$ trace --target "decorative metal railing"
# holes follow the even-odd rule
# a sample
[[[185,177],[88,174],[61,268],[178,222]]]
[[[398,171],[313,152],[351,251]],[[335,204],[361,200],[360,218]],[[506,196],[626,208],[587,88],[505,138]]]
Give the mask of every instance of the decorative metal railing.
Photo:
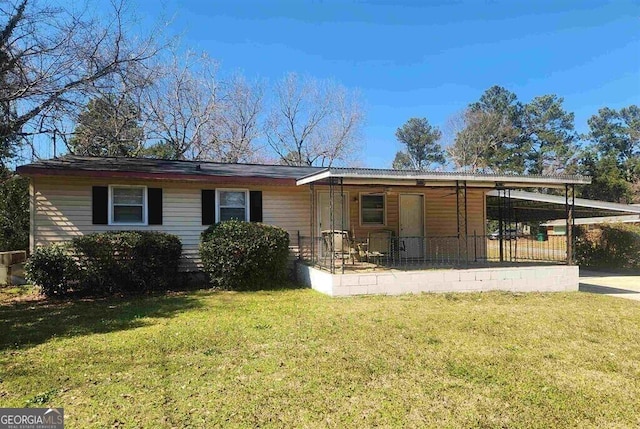
[[[345,238],[332,241],[326,237],[312,237],[298,236],[297,257],[302,261],[335,272],[371,267],[382,267],[404,269],[412,268],[477,266],[486,263],[551,262],[556,263],[566,263],[567,257],[566,236],[539,236],[525,235],[497,237],[493,235],[401,237],[379,238],[350,238],[345,233]]]

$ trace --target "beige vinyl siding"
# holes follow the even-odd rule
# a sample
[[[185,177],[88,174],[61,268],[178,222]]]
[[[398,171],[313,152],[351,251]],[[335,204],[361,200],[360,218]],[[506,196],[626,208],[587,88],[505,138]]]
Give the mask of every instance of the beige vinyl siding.
[[[427,236],[456,236],[458,232],[457,229],[457,198],[455,188],[430,189],[426,194],[426,232]],[[479,189],[469,189],[467,193],[467,233],[472,236],[475,232],[479,235],[485,235],[485,190]],[[464,213],[463,207],[460,214]],[[463,234],[464,230],[459,232]]]
[[[371,231],[392,230],[395,237],[399,237],[399,218],[400,214],[399,199],[400,194],[414,194],[423,195],[425,207],[425,231],[427,252],[432,252],[428,248],[437,246],[450,256],[457,256],[458,251],[457,206],[456,189],[451,187],[434,188],[387,186],[344,186],[344,191],[349,197],[349,216],[350,224],[349,229],[356,241],[365,241]],[[486,195],[487,189],[475,188],[468,188],[467,195],[467,244],[469,257],[483,258],[486,253],[486,228],[485,224],[486,214]],[[370,226],[361,224],[360,209],[360,194],[385,194],[385,226]],[[316,192],[327,192],[329,187],[315,186]],[[474,231],[477,236],[474,240]],[[461,230],[461,235],[466,232]],[[461,211],[465,212],[462,206]]]
[[[279,226],[287,230],[290,234],[292,247],[296,247],[298,230],[303,235],[309,235],[309,193],[308,188],[278,186],[262,187],[253,185],[244,187],[236,185],[231,186],[210,184],[163,181],[130,181],[99,179],[73,179],[37,177],[33,179],[34,191],[33,199],[34,213],[33,245],[37,246],[66,241],[76,236],[97,232],[120,230],[137,230],[160,231],[177,235],[182,241],[185,267],[193,268],[199,263],[198,248],[200,234],[206,227],[201,224],[201,189],[243,188],[251,190],[259,190],[263,192],[263,222]],[[92,225],[92,186],[119,185],[144,185],[148,187],[159,187],[163,189],[163,225],[137,226]]]
[[[399,195],[403,193],[424,195],[425,205],[425,236],[457,236],[457,215],[456,192],[455,188],[445,188],[385,187],[345,186],[343,191],[349,195],[349,203],[350,229],[355,238],[366,238],[369,232],[383,230],[392,230],[397,237],[399,233]],[[478,235],[485,235],[485,189],[477,189],[469,188],[467,195],[468,234],[473,235],[475,230]],[[370,226],[361,224],[360,213],[360,194],[385,194],[385,226]],[[328,188],[316,187],[316,191],[328,191]]]
[[[432,241],[443,246],[450,255],[457,255],[458,215],[457,197],[455,188],[438,188],[429,190],[426,196],[426,236],[431,237],[451,237],[451,240],[447,239],[440,241],[436,239]],[[486,195],[486,190],[470,188],[467,192],[467,208],[466,212],[467,220],[467,241],[468,257],[472,258],[476,257],[482,259],[486,253]],[[460,229],[460,235],[465,236],[465,229]],[[464,209],[462,205],[460,216],[464,216]]]
[[[103,179],[44,177],[32,178],[33,192],[33,229],[32,238],[34,247],[69,240],[75,236],[96,232],[137,229],[168,232],[176,235],[182,240],[185,267],[194,268],[199,264],[198,247],[200,234],[206,227],[201,224],[201,189],[238,188],[263,191],[263,222],[282,227],[290,233],[292,251],[297,251],[298,233],[308,241],[310,235],[311,199],[309,186],[249,186],[170,181],[115,180]],[[397,237],[399,232],[399,194],[404,193],[423,194],[425,204],[425,235],[429,237],[457,236],[456,188],[385,187],[379,186],[344,186],[349,198],[350,230],[358,240],[366,240],[369,232],[388,229]],[[163,188],[163,225],[132,226],[92,225],[92,186],[105,186],[109,185],[140,185]],[[485,189],[469,189],[467,197],[468,235],[485,236]],[[379,193],[385,194],[385,226],[362,226],[360,218],[360,194]],[[318,191],[327,191],[326,187],[316,186],[316,199]],[[480,255],[484,254],[483,244]],[[317,214],[317,198],[315,208]]]

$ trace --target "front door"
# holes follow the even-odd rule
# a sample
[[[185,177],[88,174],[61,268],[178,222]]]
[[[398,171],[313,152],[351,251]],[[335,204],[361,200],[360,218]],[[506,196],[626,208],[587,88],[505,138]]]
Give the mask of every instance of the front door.
[[[333,228],[331,224],[331,215],[330,196],[329,192],[318,192],[318,236],[321,236],[321,232],[327,230],[349,230],[348,196],[345,192],[342,199],[340,197],[340,193],[338,192],[334,194],[333,212]]]
[[[400,194],[399,198],[400,204],[400,224],[399,229],[401,257],[412,258],[422,258],[424,251],[424,208],[423,195],[413,194]]]

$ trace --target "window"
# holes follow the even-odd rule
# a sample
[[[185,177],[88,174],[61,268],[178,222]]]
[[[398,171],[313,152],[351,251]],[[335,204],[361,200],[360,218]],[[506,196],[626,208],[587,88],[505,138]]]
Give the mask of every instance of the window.
[[[385,225],[385,197],[381,194],[375,194],[373,195],[361,195],[361,225]]]
[[[216,201],[218,205],[217,210],[217,218],[218,222],[234,219],[245,221],[249,221],[249,212],[248,205],[249,199],[247,190],[217,190],[217,196]]]
[[[146,187],[121,186],[110,186],[110,224],[147,224],[147,191]]]

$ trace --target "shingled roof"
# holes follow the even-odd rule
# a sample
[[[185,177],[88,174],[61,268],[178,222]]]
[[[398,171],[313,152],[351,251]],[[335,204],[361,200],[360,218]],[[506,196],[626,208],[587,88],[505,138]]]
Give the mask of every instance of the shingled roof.
[[[209,176],[216,177],[252,177],[270,179],[289,179],[294,180],[325,169],[320,167],[250,164],[242,164],[220,163],[200,161],[185,161],[118,157],[90,157],[67,155],[49,160],[41,160],[17,168],[17,173],[28,176],[35,175],[84,175],[91,176],[97,173],[105,174],[112,173],[120,173],[113,175],[123,176],[122,172],[133,177],[139,177],[142,173],[146,177],[154,176],[171,178],[172,177],[187,179],[205,178]]]
[[[27,176],[67,176],[132,178],[155,180],[180,180],[242,182],[266,182],[290,185],[301,185],[313,183],[325,184],[332,179],[339,179],[345,184],[368,184],[414,186],[455,186],[456,182],[464,183],[468,186],[485,187],[505,186],[514,188],[523,187],[562,187],[567,184],[582,184],[591,183],[589,178],[578,176],[538,176],[464,173],[456,172],[439,172],[358,168],[318,167],[253,164],[237,164],[200,161],[184,161],[119,157],[89,157],[66,155],[58,158],[37,161],[17,168],[17,173]]]

